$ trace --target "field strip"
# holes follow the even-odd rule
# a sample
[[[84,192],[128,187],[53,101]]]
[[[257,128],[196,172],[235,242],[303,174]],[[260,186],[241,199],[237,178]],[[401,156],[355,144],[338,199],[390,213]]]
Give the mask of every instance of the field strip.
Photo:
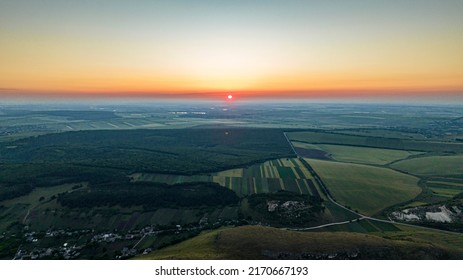
[[[275,178],[281,178],[281,175],[279,171],[276,166],[274,167],[273,168],[273,173],[274,171]]]
[[[130,127],[134,127],[136,126],[132,124],[127,122],[121,122]]]
[[[110,123],[111,122],[106,122],[107,124],[113,127],[118,129],[119,127],[114,124]]]
[[[303,181],[302,181],[306,190],[308,194],[313,194],[311,191],[309,186],[307,182],[307,179],[303,179]]]
[[[282,178],[278,178],[280,182],[280,185],[282,190],[286,190],[285,185]]]
[[[299,180],[296,180],[296,183],[299,190],[300,194],[303,194],[301,187],[299,183]]]
[[[296,178],[297,179],[301,179],[299,175],[296,171],[294,167],[291,167],[291,169],[293,173]]]

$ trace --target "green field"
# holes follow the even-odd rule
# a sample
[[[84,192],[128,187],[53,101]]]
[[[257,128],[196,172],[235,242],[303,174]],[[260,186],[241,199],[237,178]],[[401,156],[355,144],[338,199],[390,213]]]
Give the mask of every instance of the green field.
[[[294,146],[306,149],[312,149],[326,151],[330,157],[336,161],[358,163],[365,164],[384,165],[397,160],[406,158],[410,156],[420,154],[417,152],[406,151],[400,150],[386,149],[361,147],[337,145],[319,144],[315,145],[302,142],[293,141]]]
[[[441,176],[446,175],[456,175],[463,174],[463,155],[456,155],[454,156],[433,156],[416,158],[402,161],[393,164],[391,167],[403,171],[413,174],[420,175],[437,175]]]
[[[375,259],[437,259],[460,258],[463,253],[462,246],[454,247],[444,242],[440,242],[436,245],[421,239],[421,235],[427,238],[428,232],[417,232],[418,238],[407,232],[378,232],[370,234],[346,232],[296,232],[266,227],[252,226],[226,228],[202,233],[198,236],[178,244],[161,249],[147,255],[137,257],[136,259],[282,259],[292,259],[296,258],[309,259],[329,259],[328,255],[333,254],[334,258]],[[435,233],[435,238],[451,239],[452,244],[457,243],[462,244],[463,238],[458,235]],[[402,239],[401,236],[408,236]]]
[[[431,191],[437,195],[449,198],[449,199],[463,192],[463,184],[461,184],[450,182],[432,181],[428,181],[427,180],[426,185]]]
[[[400,173],[389,169],[356,164],[344,163],[307,159],[308,162],[314,169],[324,182],[334,197],[341,203],[350,207],[364,214],[373,215],[390,206],[413,199],[420,193],[421,189],[417,186],[418,178]]]

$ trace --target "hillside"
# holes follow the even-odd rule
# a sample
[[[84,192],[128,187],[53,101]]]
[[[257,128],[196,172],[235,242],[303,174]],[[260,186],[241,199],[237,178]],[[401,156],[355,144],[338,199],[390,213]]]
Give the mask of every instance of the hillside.
[[[245,226],[241,227],[220,229],[203,233],[196,237],[178,244],[158,250],[149,254],[137,257],[137,259],[444,259],[461,258],[463,251],[431,244],[417,238],[408,238],[404,240],[395,240],[378,236],[357,233],[341,232],[297,232],[258,226]]]

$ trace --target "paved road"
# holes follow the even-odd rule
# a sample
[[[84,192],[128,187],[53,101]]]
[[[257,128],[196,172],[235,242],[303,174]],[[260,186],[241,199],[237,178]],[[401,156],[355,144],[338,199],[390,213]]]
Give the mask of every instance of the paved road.
[[[456,234],[461,234],[461,233],[449,231],[433,228],[421,226],[399,222],[394,221],[375,218],[358,213],[336,202],[333,198],[323,182],[314,169],[310,167],[309,163],[302,157],[297,153],[292,143],[287,136],[286,132],[283,133],[285,137],[292,149],[294,153],[297,157],[299,159],[308,166],[309,166],[315,178],[319,180],[322,184],[318,185],[325,190],[325,195],[332,203],[341,208],[349,212],[358,216],[358,220],[362,220],[363,219],[367,220],[380,222],[397,225],[407,226],[416,228],[421,229],[431,230],[439,232],[449,233]],[[329,223],[317,226],[305,228],[293,228],[289,230],[297,230],[295,231],[318,229],[328,227],[336,225],[347,224],[356,221],[357,219],[352,219],[354,220],[349,220],[341,222]]]

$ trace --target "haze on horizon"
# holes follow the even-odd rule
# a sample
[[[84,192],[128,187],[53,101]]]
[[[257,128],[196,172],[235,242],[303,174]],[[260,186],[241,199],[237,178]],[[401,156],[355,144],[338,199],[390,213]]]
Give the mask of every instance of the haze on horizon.
[[[435,100],[462,101],[463,91],[463,1],[394,1],[219,1],[118,1],[59,1],[5,0],[0,2],[0,98],[90,98],[132,97],[225,98],[231,91],[237,99],[256,98],[351,98],[397,100],[411,98]]]

